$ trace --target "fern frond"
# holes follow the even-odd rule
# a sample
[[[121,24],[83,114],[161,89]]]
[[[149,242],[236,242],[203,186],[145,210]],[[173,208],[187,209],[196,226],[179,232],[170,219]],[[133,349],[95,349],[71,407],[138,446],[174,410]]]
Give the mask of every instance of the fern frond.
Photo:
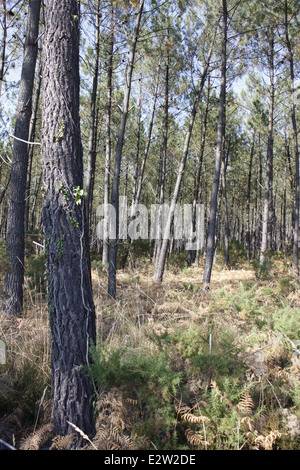
[[[31,434],[26,438],[23,439],[20,446],[20,450],[39,450],[42,444],[47,441],[47,440],[52,429],[52,425],[48,423],[42,426],[37,430]]]
[[[230,407],[232,407],[232,405],[231,401],[227,398],[226,394],[221,392],[216,383],[214,380],[211,380],[210,387],[215,390],[215,395],[219,397],[220,403],[224,403]]]
[[[182,417],[183,420],[192,423],[202,423],[205,421],[210,421],[210,419],[208,417],[204,416],[196,416],[193,414],[188,412],[188,413],[183,414]]]
[[[132,405],[138,405],[139,401],[135,399],[127,398],[126,397],[126,402],[127,402]]]
[[[251,396],[248,390],[242,395],[242,396],[238,404],[238,407],[240,410],[248,415],[250,415],[252,414],[255,407]]]
[[[185,434],[186,434],[187,441],[188,441],[190,445],[197,446],[210,446],[210,443],[204,439],[204,438],[199,432],[195,432],[190,429],[188,429]]]
[[[254,433],[257,435],[254,440],[254,444],[253,449],[256,450],[264,449],[265,450],[273,450],[273,447],[277,439],[281,437],[282,435],[278,430],[276,431],[272,431],[270,432],[266,435],[260,435],[259,436],[257,432]]]
[[[93,444],[99,450],[137,450],[130,435],[131,423],[129,410],[126,407],[126,402],[133,404],[134,400],[124,398],[122,390],[113,388],[110,391],[104,392],[100,395],[97,402],[97,406],[99,413],[96,423],[96,434],[93,440]]]
[[[69,447],[70,447],[74,444],[76,440],[76,436],[75,433],[73,434],[69,434],[65,436],[55,436],[52,440],[52,444],[50,448],[50,450],[64,450]]]

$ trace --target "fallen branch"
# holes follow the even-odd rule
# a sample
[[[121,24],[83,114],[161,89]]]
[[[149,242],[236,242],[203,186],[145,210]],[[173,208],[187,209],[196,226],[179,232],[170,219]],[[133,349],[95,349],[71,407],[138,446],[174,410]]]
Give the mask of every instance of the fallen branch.
[[[0,440],[0,444],[6,447],[11,450],[18,450],[12,446],[1,439]]]

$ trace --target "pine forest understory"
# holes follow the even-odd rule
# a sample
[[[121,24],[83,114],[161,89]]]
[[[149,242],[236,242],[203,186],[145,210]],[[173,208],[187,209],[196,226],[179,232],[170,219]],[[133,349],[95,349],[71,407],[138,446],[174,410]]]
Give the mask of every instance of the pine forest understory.
[[[88,450],[117,451],[300,450],[299,134],[300,122],[300,3],[296,0],[63,0],[0,0],[0,450]]]

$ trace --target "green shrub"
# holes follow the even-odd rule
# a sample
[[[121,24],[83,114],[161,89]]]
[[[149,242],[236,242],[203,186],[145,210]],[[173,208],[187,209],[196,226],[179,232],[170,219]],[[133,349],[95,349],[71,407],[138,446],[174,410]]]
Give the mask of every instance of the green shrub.
[[[261,264],[260,259],[256,258],[252,261],[252,265],[254,269],[256,278],[262,281],[269,280],[271,276],[272,264],[272,263],[268,256],[267,255],[265,259]]]
[[[92,349],[93,364],[90,372],[100,390],[115,387],[121,387],[125,389],[129,397],[137,400],[144,417],[143,422],[133,424],[133,433],[140,435],[147,434],[147,438],[154,442],[156,446],[169,445],[176,424],[175,411],[172,401],[180,385],[182,377],[181,372],[173,369],[167,351],[154,348],[150,350],[145,347],[136,351],[133,346],[129,344],[115,349],[111,349],[100,342],[98,346]]]
[[[184,251],[182,252],[178,252],[180,253],[173,252],[167,257],[166,262],[166,267],[173,272],[176,273],[181,271],[188,266],[188,252]]]
[[[272,315],[270,322],[272,327],[275,331],[284,333],[290,340],[300,340],[300,324],[299,320],[300,314],[300,308],[294,308],[287,305],[281,307],[276,309]]]
[[[241,263],[245,262],[247,259],[246,251],[244,246],[242,243],[235,239],[231,239],[229,243],[229,266],[234,267]],[[218,263],[223,264],[224,260],[224,256],[225,250],[224,244],[219,244],[217,248],[216,258],[217,262]]]

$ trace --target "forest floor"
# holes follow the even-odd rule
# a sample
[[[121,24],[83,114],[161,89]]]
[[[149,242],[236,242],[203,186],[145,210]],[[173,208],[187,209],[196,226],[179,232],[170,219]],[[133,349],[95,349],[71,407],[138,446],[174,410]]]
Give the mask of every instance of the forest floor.
[[[217,449],[270,450],[274,449],[299,450],[300,446],[300,304],[299,287],[287,263],[279,256],[274,256],[269,264],[262,269],[246,262],[225,269],[218,260],[213,269],[210,290],[204,294],[201,290],[203,265],[188,267],[175,257],[167,265],[163,283],[158,286],[153,280],[153,265],[148,261],[138,262],[134,270],[127,268],[117,272],[117,301],[107,299],[107,273],[96,258],[92,262],[92,277],[97,318],[98,346],[92,350],[94,365],[91,372],[96,386],[95,407],[97,415],[96,434],[91,442],[87,441],[87,448],[108,449]],[[50,345],[46,296],[42,279],[33,281],[29,275],[26,281],[24,316],[19,319],[9,319],[0,312],[0,339],[6,344],[6,362],[0,366],[0,439],[19,449],[67,449],[73,437],[51,436],[50,413],[51,390]]]

